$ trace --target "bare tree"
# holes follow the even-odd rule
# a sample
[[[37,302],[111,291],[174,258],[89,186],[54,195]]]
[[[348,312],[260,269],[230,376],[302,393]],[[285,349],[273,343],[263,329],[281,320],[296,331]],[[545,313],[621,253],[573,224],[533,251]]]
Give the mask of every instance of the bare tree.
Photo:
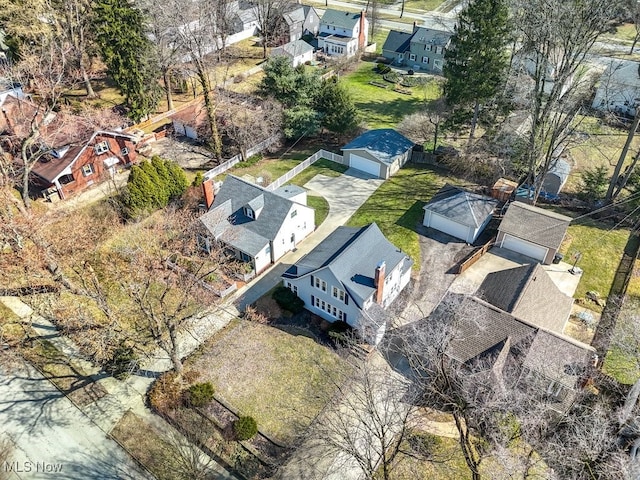
[[[517,82],[528,76],[531,80],[527,107],[531,117],[531,127],[528,140],[528,182],[536,187],[532,201],[537,201],[542,185],[542,179],[551,167],[554,157],[568,139],[576,116],[580,112],[581,100],[590,88],[590,80],[583,67],[586,58],[600,34],[607,30],[615,13],[609,0],[570,1],[558,0],[549,1],[543,0],[528,1],[513,0],[514,20],[520,47],[517,54],[520,62],[512,62],[519,74]]]
[[[636,0],[624,0],[624,6],[626,11],[633,23],[635,29],[635,33],[632,44],[630,48],[629,55],[633,54],[635,47],[637,43],[640,38],[640,3]]]
[[[263,54],[263,58],[267,58],[267,47],[272,46],[272,43],[282,36],[284,32],[283,28],[286,26],[282,15],[292,9],[293,3],[291,0],[252,0],[253,10],[257,19],[259,34],[262,40]]]
[[[427,141],[432,141],[432,153],[435,153],[438,141],[441,131],[441,126],[448,116],[448,110],[444,98],[439,98],[428,103],[423,112],[414,113],[405,117],[398,126],[399,131],[414,141],[421,144]]]

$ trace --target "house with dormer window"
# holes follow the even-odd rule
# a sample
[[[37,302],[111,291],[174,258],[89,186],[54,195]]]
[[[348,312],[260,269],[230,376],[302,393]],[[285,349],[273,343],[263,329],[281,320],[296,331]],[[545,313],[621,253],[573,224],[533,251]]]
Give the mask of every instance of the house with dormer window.
[[[404,288],[409,283],[413,261],[403,252],[386,239],[376,223],[361,228],[339,227],[310,252],[293,265],[282,275],[283,283],[303,300],[306,309],[330,322],[343,321],[358,331],[362,338],[372,344],[378,344],[385,333],[388,320],[386,311]]]
[[[210,181],[203,185],[209,209],[200,219],[207,233],[206,242],[218,242],[225,245],[239,260],[250,263],[258,274],[277,261],[288,252],[296,248],[296,245],[315,230],[315,210],[306,205],[306,192],[302,187],[287,185],[272,191],[235,176],[228,174],[219,190],[214,196]]]

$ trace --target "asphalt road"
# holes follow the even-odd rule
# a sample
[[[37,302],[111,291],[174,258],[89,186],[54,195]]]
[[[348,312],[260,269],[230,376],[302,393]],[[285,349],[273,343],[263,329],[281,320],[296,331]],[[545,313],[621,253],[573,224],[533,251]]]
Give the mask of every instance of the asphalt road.
[[[142,471],[119,445],[108,437],[48,381],[30,366],[25,365],[17,374],[13,371],[9,374],[0,370],[0,438],[9,440],[14,448],[5,463],[0,464],[0,476],[6,473],[9,479],[61,479],[76,480],[98,479],[109,480],[150,479],[155,478]]]

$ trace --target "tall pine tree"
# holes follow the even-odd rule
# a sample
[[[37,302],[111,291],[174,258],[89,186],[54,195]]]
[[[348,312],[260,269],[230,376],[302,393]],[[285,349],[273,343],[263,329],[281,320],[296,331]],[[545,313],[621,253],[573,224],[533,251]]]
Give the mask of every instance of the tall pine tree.
[[[508,66],[508,58],[506,50],[510,35],[508,6],[505,0],[472,0],[460,14],[450,46],[445,53],[445,62],[443,73],[446,79],[444,90],[447,103],[467,114],[472,113],[470,139],[474,136],[481,106],[496,96],[504,85]]]
[[[159,99],[160,89],[158,81],[159,75],[158,70],[152,61],[152,46],[146,35],[143,14],[128,0],[98,0],[94,7],[94,21],[97,40],[104,61],[111,75],[125,99],[129,111],[128,116],[136,121],[153,111]]]

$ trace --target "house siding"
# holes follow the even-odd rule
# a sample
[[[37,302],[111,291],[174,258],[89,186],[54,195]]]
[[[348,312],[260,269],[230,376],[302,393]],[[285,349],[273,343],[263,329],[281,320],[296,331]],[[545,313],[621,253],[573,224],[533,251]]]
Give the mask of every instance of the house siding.
[[[311,208],[301,204],[294,203],[287,214],[287,219],[283,224],[273,241],[273,257],[275,262],[285,254],[290,251],[305,238],[315,230],[315,211]],[[295,244],[291,243],[291,235],[295,235]],[[292,219],[291,215],[295,210],[296,214]]]
[[[65,184],[61,184],[58,190],[59,194],[62,199],[67,198],[81,192],[91,186],[103,182],[109,178],[109,173],[108,169],[104,164],[104,160],[115,157],[118,161],[117,166],[129,165],[135,162],[137,155],[133,142],[125,137],[114,137],[98,135],[91,144],[87,145],[73,164],[61,174],[58,178],[69,174],[73,176],[73,181]],[[108,142],[109,151],[99,155],[95,152],[94,145],[104,141]],[[92,164],[92,173],[85,175],[82,168]],[[124,148],[128,148],[128,154],[124,155],[121,153]]]

